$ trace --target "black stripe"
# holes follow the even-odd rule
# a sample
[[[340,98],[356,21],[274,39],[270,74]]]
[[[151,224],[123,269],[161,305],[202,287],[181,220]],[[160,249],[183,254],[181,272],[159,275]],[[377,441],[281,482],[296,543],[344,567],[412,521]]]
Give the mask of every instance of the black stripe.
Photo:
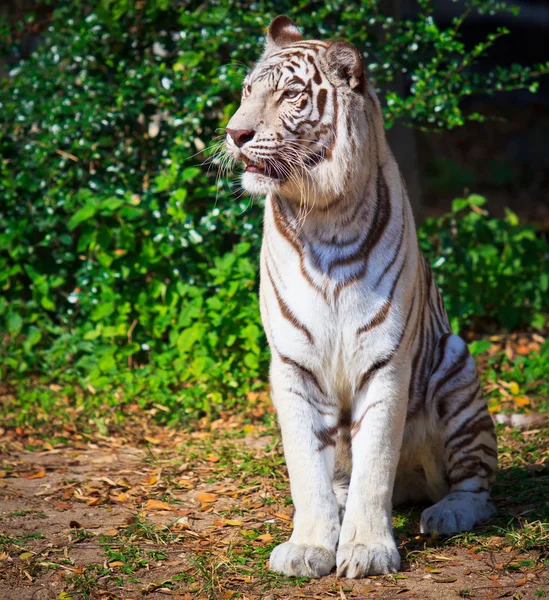
[[[406,221],[404,211],[404,207],[405,205],[403,201],[403,206],[402,223],[398,242],[394,251],[392,259],[388,262],[384,269],[374,284],[374,288],[377,288],[380,283],[396,261],[401,249],[403,243]]]
[[[375,363],[362,375],[359,384],[358,391],[360,391],[371,379],[375,373],[389,364],[399,348],[405,336],[409,322],[415,303],[415,297],[414,297],[411,304],[405,323],[398,341],[397,343],[388,355]]]
[[[483,404],[474,414],[466,419],[463,423],[459,424],[457,429],[445,440],[445,448],[448,448],[451,443],[456,440],[467,435],[473,435],[473,433],[475,438],[480,432],[476,433],[473,431],[466,431],[467,427],[472,426],[474,422],[481,414],[483,419],[485,412],[489,418],[489,414],[485,404]],[[490,423],[492,423],[491,418],[490,419]],[[454,451],[457,449],[456,447]]]
[[[381,403],[383,401],[379,400],[368,406],[361,416],[358,420],[351,423],[350,428],[350,434],[353,439],[360,429],[364,418],[370,409]]]
[[[325,89],[321,89],[318,93],[317,100],[318,113],[318,117],[317,124],[322,118],[325,110],[327,99],[327,90]]]
[[[376,200],[374,209],[374,220],[363,242],[356,252],[349,256],[334,261],[329,267],[328,274],[332,274],[335,268],[348,265],[358,261],[360,259],[367,261],[371,252],[379,242],[390,221],[391,215],[391,206],[388,187],[381,168],[378,168],[376,184]],[[361,277],[366,271],[365,265],[360,276],[353,276],[354,280]]]
[[[321,394],[326,395],[320,384],[316,376],[313,372],[296,361],[286,356],[279,353],[280,360],[297,370],[302,376],[302,377],[310,382],[318,389]]]
[[[454,389],[440,398],[439,404],[444,400],[445,409],[441,411],[437,406],[439,417],[442,418],[445,425],[449,424],[452,420],[470,404],[475,401],[479,392],[481,391],[481,386],[479,381],[472,380],[468,382],[464,385]],[[449,399],[456,394],[463,391],[474,384],[476,383],[474,390],[461,401],[447,417],[446,412],[448,408],[447,404]]]
[[[278,303],[280,311],[283,317],[297,329],[301,331],[307,338],[312,345],[314,345],[314,339],[308,328],[304,324],[300,322],[281,296],[276,286],[267,263],[265,263],[267,273]]]
[[[283,390],[282,393],[289,393],[293,394],[297,396],[311,406],[316,412],[322,416],[333,416],[333,412],[328,412],[319,408],[318,404],[325,406],[329,406],[325,403],[321,402],[315,402],[305,395],[299,391],[292,388],[288,388],[287,390]]]
[[[369,331],[383,323],[387,317],[391,307],[394,294],[395,291],[406,263],[406,256],[396,276],[388,297],[383,306],[376,314],[369,323],[361,327],[357,330],[356,335],[358,337],[362,334]]]
[[[363,374],[360,379],[359,385],[357,391],[360,392],[371,380],[376,373],[388,365],[394,356],[394,351],[391,354],[384,358],[376,362],[365,372]]]
[[[450,380],[454,378],[462,371],[466,364],[470,356],[470,354],[466,345],[464,345],[461,352],[457,358],[455,363],[453,367],[442,377],[438,380],[435,388],[433,391],[433,399],[435,399],[440,389],[444,387]]]

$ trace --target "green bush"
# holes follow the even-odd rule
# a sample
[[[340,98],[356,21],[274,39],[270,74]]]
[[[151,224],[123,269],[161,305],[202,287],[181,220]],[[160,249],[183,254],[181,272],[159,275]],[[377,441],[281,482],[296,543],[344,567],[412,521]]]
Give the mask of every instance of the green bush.
[[[384,114],[389,127],[397,119],[424,128],[454,127],[482,115],[463,115],[459,101],[474,91],[492,92],[536,85],[530,68],[501,69],[482,80],[468,68],[504,31],[497,32],[470,50],[464,47],[459,33],[462,17],[443,30],[433,20],[431,3],[423,0],[416,20],[397,23],[380,12],[377,1],[277,2],[268,8],[243,2],[192,2],[107,0],[100,3],[65,0],[54,13],[39,48],[29,60],[21,61],[0,85],[0,324],[5,334],[0,339],[0,376],[15,383],[28,402],[53,402],[57,393],[105,394],[114,405],[128,399],[168,406],[172,414],[216,409],[264,384],[268,357],[260,326],[256,293],[262,205],[239,198],[234,176],[218,178],[215,165],[202,164],[213,155],[230,115],[237,107],[243,72],[260,54],[262,32],[275,13],[290,13],[310,36],[341,36],[364,48],[371,78],[379,86],[387,86],[399,74],[409,81],[412,92],[404,98],[390,92]],[[465,285],[454,299],[453,277],[464,270],[444,253],[446,264],[436,268],[448,290],[454,323],[469,324],[474,314],[503,318],[498,308],[484,303],[476,288],[469,294]],[[521,296],[509,295],[512,307],[521,306],[520,322],[529,322],[544,308],[538,298],[528,307]],[[463,13],[501,9],[501,2],[472,0]],[[453,237],[437,231],[436,251],[448,252]],[[517,243],[519,228],[508,222],[510,240]],[[466,263],[470,258],[456,248],[452,255]],[[68,387],[51,392],[51,381]],[[466,227],[477,232],[469,214]],[[529,290],[539,288],[532,275]],[[492,273],[493,265],[480,261]]]
[[[487,330],[501,328],[511,330],[520,326],[544,327],[549,309],[549,244],[537,234],[531,226],[520,225],[517,216],[507,208],[505,219],[492,218],[481,208],[485,203],[485,199],[477,195],[472,195],[466,199],[456,199],[453,203],[451,212],[439,218],[426,220],[418,232],[420,244],[431,264],[437,283],[442,290],[454,332],[466,329]]]

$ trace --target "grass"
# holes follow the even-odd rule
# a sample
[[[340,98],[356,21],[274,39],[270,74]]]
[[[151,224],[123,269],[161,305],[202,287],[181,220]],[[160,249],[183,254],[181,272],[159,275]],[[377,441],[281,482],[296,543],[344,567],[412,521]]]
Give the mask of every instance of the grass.
[[[10,513],[10,516],[14,517],[18,517],[33,516],[36,518],[45,518],[46,516],[44,512],[45,511],[27,510],[15,510]]]

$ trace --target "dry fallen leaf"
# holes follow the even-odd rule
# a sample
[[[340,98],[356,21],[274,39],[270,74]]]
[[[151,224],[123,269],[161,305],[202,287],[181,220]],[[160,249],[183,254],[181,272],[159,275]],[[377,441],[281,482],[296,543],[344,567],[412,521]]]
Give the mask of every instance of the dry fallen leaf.
[[[29,480],[32,480],[42,478],[46,475],[46,469],[42,468],[41,470],[35,473],[28,475],[23,475],[23,477]]]
[[[431,573],[438,574],[442,572],[438,569],[433,567],[427,566],[426,565],[425,570]]]
[[[243,524],[242,521],[236,520],[225,520],[224,524],[231,526],[240,526]]]
[[[151,444],[155,445],[159,445],[163,442],[160,439],[147,436],[144,436],[144,439]]]
[[[112,568],[115,567],[121,566],[125,564],[123,561],[115,561],[108,563],[108,566]]]
[[[190,529],[190,524],[188,518],[189,517],[183,516],[174,521],[173,526],[174,527],[178,529]]]
[[[290,516],[283,513],[275,513],[273,516],[285,521],[290,522],[291,522],[292,518]]]
[[[433,577],[432,580],[433,581],[437,583],[452,583],[457,581],[457,577]]]
[[[103,498],[99,497],[96,498],[93,498],[87,502],[87,505],[91,507],[98,506],[106,501]]]
[[[151,499],[149,499],[146,504],[145,509],[148,510],[164,510],[169,511],[174,510],[174,507],[169,504],[169,503],[162,501]]]
[[[217,500],[217,496],[215,494],[204,492],[197,494],[197,500],[202,503],[211,503],[216,501]]]

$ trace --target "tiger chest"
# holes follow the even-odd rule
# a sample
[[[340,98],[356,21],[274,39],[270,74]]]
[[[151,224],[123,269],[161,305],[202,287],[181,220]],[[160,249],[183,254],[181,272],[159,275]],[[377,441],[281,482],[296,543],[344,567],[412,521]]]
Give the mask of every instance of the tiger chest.
[[[338,291],[338,282],[316,274],[295,256],[282,250],[277,254],[263,250],[261,262],[261,288],[260,292],[262,318],[272,353],[291,359],[320,375],[330,390],[339,395],[356,388],[357,382],[366,368],[384,356],[392,346],[394,334],[398,325],[390,315],[374,328],[368,326],[384,306],[386,299],[382,294],[374,293],[369,289],[367,279]]]

